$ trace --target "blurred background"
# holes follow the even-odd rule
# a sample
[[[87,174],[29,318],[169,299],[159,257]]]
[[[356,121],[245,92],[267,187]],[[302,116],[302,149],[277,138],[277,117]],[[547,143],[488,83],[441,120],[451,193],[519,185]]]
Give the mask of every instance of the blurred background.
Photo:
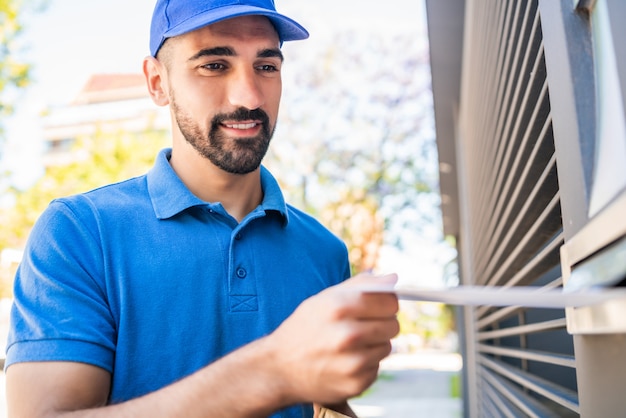
[[[313,2],[277,0],[277,9],[303,24],[312,35],[309,40],[284,44],[283,97],[277,130],[264,164],[276,175],[289,202],[315,216],[348,244],[353,271],[398,272],[401,284],[430,287],[458,284],[454,241],[443,236],[442,229],[426,18],[423,1],[387,0],[383,6],[372,0],[317,1]],[[148,32],[154,0],[87,2],[75,0],[9,0],[0,3],[0,307],[2,330],[0,343],[4,348],[14,273],[32,225],[51,200],[144,173],[151,167],[156,152],[169,144],[169,116],[167,108],[158,108],[149,99],[141,70],[142,58],[148,54]],[[421,412],[440,417],[461,415],[459,380],[460,360],[454,310],[440,303],[402,302],[400,316],[402,331],[394,342],[394,354],[384,362],[379,382],[353,404],[361,416],[414,416]]]

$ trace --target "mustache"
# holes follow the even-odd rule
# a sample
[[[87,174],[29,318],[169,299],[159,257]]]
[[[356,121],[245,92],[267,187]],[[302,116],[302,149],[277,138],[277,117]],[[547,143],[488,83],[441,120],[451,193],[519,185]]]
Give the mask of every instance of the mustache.
[[[251,110],[244,108],[239,108],[233,112],[228,114],[224,113],[217,114],[212,118],[211,123],[212,128],[215,128],[221,124],[225,121],[238,121],[259,120],[265,127],[269,126],[269,118],[266,112],[260,109]]]

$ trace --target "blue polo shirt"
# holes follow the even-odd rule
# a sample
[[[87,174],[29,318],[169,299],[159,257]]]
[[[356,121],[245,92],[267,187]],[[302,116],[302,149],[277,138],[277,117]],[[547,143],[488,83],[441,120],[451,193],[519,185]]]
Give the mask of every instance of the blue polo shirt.
[[[69,361],[89,363],[112,373],[111,402],[117,403],[151,392],[188,375],[241,346],[270,333],[305,299],[347,278],[350,274],[346,246],[311,217],[285,203],[277,182],[266,169],[262,168],[261,179],[264,196],[262,203],[239,223],[225,211],[221,204],[204,202],[191,193],[177,176],[169,164],[170,149],[158,154],[154,168],[143,176],[81,194],[53,201],[37,222],[29,238],[24,257],[16,276],[6,365],[29,361]],[[290,417],[310,416],[300,405],[275,416]]]

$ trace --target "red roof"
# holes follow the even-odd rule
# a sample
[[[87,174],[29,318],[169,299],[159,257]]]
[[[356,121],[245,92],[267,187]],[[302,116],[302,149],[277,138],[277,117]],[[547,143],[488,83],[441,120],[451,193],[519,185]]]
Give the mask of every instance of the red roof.
[[[96,74],[91,76],[81,91],[81,92],[93,92],[118,89],[123,89],[131,87],[141,87],[145,86],[145,79],[143,74]]]
[[[144,74],[134,73],[128,74],[96,74],[91,76],[74,101],[75,104],[79,104],[114,101],[144,97],[148,94]]]

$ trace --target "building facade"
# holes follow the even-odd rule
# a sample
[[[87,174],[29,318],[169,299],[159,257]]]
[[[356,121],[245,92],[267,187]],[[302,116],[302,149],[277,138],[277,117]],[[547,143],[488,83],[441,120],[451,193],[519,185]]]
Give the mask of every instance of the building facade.
[[[77,157],[71,151],[76,139],[82,136],[92,136],[98,132],[121,132],[140,133],[149,130],[169,130],[170,121],[168,108],[155,106],[148,93],[144,74],[95,74],[91,76],[73,101],[63,106],[51,109],[42,117],[43,137],[45,148],[43,162],[45,167],[61,165],[74,161]]]
[[[622,44],[626,36],[626,2],[619,0],[427,0],[427,6],[444,231],[457,239],[461,284],[484,286],[537,286],[570,290],[622,286],[626,272],[626,50]],[[584,308],[542,309],[523,307],[463,307],[458,312],[463,344],[465,415],[470,417],[537,416],[621,417],[626,412],[626,360],[626,300],[619,299]]]

